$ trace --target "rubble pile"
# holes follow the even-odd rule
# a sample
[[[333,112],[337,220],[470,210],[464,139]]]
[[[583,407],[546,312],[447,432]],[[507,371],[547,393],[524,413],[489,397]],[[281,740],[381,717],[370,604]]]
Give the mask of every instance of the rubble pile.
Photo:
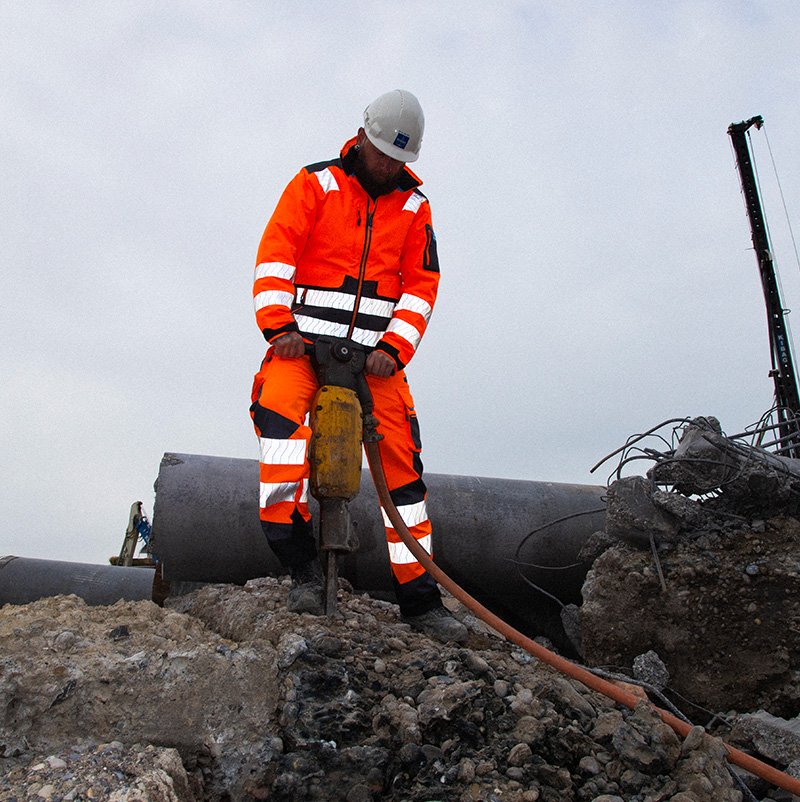
[[[399,622],[395,605],[341,591],[339,620],[289,614],[283,609],[289,581],[263,578],[244,586],[212,585],[160,607],[148,602],[121,602],[109,607],[89,607],[73,595],[0,609],[0,801],[109,799],[118,802],[226,800],[428,800],[551,802],[566,800],[677,802],[739,802],[741,795],[726,766],[722,743],[695,730],[683,742],[644,701],[632,712],[563,677],[499,637],[459,609],[471,631],[468,644],[443,646]]]
[[[636,656],[652,650],[664,661],[675,703],[689,716],[706,720],[711,716],[680,701],[680,696],[712,712],[765,710],[788,719],[800,714],[800,637],[800,522],[796,516],[800,475],[794,476],[794,462],[726,441],[714,419],[699,419],[685,429],[678,447],[643,476],[625,477],[609,485],[606,530],[582,590],[583,603],[578,611],[584,659],[592,666],[611,665],[630,669]]]

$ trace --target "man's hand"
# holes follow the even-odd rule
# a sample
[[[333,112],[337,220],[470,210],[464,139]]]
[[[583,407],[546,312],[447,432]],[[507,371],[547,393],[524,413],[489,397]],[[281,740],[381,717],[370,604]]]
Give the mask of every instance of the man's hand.
[[[297,358],[303,356],[305,351],[305,344],[300,334],[296,332],[290,332],[273,341],[274,353],[278,356],[288,358]]]
[[[397,366],[393,358],[385,352],[381,350],[375,350],[366,357],[365,369],[366,373],[375,376],[385,378],[389,377],[396,372]]]

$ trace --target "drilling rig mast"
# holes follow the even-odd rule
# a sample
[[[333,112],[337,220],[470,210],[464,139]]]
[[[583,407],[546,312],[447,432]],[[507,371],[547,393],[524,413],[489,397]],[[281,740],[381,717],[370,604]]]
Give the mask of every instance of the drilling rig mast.
[[[793,457],[800,457],[800,402],[790,342],[785,319],[785,310],[782,304],[766,225],[760,202],[757,184],[747,141],[747,131],[753,126],[760,130],[764,122],[762,116],[756,116],[748,120],[731,124],[728,129],[734,149],[751,229],[752,239],[758,262],[767,311],[772,363],[770,374],[774,381],[776,406],[780,437],[778,453]]]

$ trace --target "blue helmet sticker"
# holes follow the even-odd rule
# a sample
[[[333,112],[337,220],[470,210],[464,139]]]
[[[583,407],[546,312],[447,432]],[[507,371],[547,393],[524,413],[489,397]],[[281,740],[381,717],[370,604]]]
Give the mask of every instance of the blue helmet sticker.
[[[399,131],[397,131],[396,137],[393,143],[393,145],[401,149],[405,149],[410,139],[409,135]]]

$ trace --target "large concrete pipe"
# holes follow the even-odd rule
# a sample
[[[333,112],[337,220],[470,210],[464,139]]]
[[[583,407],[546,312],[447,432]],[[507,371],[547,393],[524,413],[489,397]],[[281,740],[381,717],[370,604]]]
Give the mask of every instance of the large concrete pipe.
[[[429,514],[434,530],[434,559],[445,572],[492,611],[524,631],[552,635],[553,620],[558,620],[559,606],[532,587],[531,582],[564,602],[580,602],[580,588],[588,566],[577,562],[577,554],[589,535],[605,526],[604,487],[504,479],[426,474]],[[165,454],[158,475],[150,545],[166,580],[242,583],[254,577],[285,574],[267,544],[258,521],[258,461],[185,454]],[[358,497],[349,504],[360,544],[359,551],[342,559],[339,573],[358,590],[391,599],[391,577],[382,516],[374,487],[365,471]]]
[[[168,597],[176,597],[197,590],[203,583],[179,581],[164,582],[159,571],[145,567],[131,567],[26,558],[11,555],[0,557],[0,606],[6,604],[23,605],[48,597],[73,594],[80,597],[88,604],[94,606],[111,605],[120,600],[133,601],[150,600],[160,604]]]
[[[0,558],[0,604],[23,605],[49,596],[74,594],[82,598],[90,605],[110,605],[122,599],[134,601],[153,599],[154,569],[90,564],[8,556]]]

